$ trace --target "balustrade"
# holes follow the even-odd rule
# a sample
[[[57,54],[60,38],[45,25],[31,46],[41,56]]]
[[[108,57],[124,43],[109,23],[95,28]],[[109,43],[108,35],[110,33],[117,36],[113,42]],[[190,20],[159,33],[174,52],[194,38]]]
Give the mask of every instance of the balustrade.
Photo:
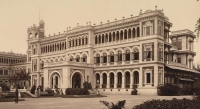
[[[169,65],[171,65],[181,67],[187,68],[187,66],[188,65],[179,63],[173,62],[169,62],[168,66]]]

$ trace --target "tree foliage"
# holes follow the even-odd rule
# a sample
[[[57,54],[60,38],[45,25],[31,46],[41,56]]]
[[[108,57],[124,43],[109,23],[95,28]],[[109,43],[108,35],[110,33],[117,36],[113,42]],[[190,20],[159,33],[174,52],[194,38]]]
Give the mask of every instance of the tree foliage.
[[[99,101],[102,103],[109,109],[120,109],[124,108],[126,101],[127,100],[118,101],[115,105],[113,102],[109,103],[109,102],[102,100],[104,101]]]
[[[20,72],[10,76],[9,78],[9,82],[12,83],[19,84],[19,82],[24,82],[29,80],[30,78],[30,73],[29,72],[27,73],[26,71],[22,70]]]
[[[198,42],[199,35],[200,31],[199,33],[200,29],[200,17],[197,21],[196,25],[195,26],[195,31],[194,31],[197,35],[197,40]]]

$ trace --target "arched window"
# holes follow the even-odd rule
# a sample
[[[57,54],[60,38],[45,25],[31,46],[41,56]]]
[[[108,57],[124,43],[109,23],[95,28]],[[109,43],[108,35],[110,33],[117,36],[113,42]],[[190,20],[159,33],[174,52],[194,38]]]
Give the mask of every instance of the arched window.
[[[102,43],[104,43],[104,34],[102,34]]]
[[[124,33],[122,29],[120,32],[120,40],[123,40],[123,35]]]
[[[152,35],[153,33],[153,24],[152,23],[148,21],[148,23],[147,21],[143,27],[143,33],[144,37],[146,35]]]
[[[78,55],[76,58],[76,62],[80,62],[80,57]]]
[[[124,39],[127,39],[127,30],[125,28],[124,33]]]
[[[103,53],[103,63],[107,63],[107,54],[105,53]]]
[[[117,83],[117,88],[121,88],[122,82],[122,74],[123,73],[119,72],[117,74],[118,79],[116,80],[118,80]]]
[[[105,43],[108,42],[108,34],[106,32],[105,39]]]
[[[114,63],[114,52],[111,52],[110,55],[110,62],[113,63]]]
[[[119,39],[119,31],[117,31],[116,36],[116,41],[120,40]]]
[[[128,39],[132,38],[131,37],[131,29],[128,29]]]
[[[95,35],[95,44],[97,44],[97,35]]]
[[[113,41],[117,40],[115,38],[115,32],[113,32]]]
[[[111,36],[112,37],[111,33],[109,33],[109,34],[109,42],[113,41],[112,40]]]
[[[133,53],[134,59],[135,60],[139,60],[139,50],[136,48],[135,48]]]
[[[100,63],[100,55],[98,53],[96,56],[96,62],[97,64]]]
[[[125,59],[126,61],[130,61],[130,50],[126,50],[125,53]]]
[[[83,55],[83,62],[87,62],[87,56],[85,55]]]
[[[162,23],[160,20],[158,23],[158,35],[163,35],[162,32],[163,28]]]
[[[99,42],[98,42],[100,45],[101,41],[101,35],[99,35],[98,39],[99,37]]]
[[[118,61],[122,61],[122,52],[120,51],[118,51]]]

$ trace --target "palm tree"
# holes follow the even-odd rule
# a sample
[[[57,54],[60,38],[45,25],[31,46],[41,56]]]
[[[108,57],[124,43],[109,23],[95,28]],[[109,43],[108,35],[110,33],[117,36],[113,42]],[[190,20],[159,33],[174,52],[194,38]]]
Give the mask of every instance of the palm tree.
[[[197,21],[196,25],[195,26],[195,31],[193,32],[196,32],[197,36],[197,40],[198,42],[200,28],[200,17]]]

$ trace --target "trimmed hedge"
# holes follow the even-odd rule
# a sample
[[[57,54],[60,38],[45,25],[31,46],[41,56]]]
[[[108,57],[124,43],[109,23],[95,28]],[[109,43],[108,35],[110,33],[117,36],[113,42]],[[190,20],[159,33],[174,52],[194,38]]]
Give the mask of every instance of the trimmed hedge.
[[[167,84],[163,86],[159,86],[158,89],[158,95],[165,96],[175,96],[180,95],[180,88],[178,86],[170,84]]]
[[[194,100],[184,99],[186,98],[182,99],[177,99],[173,98],[172,100],[150,100],[143,103],[139,105],[134,106],[133,109],[199,109],[200,105],[200,100]]]
[[[83,88],[68,88],[65,90],[65,94],[68,95],[89,95],[89,91],[87,89]]]

